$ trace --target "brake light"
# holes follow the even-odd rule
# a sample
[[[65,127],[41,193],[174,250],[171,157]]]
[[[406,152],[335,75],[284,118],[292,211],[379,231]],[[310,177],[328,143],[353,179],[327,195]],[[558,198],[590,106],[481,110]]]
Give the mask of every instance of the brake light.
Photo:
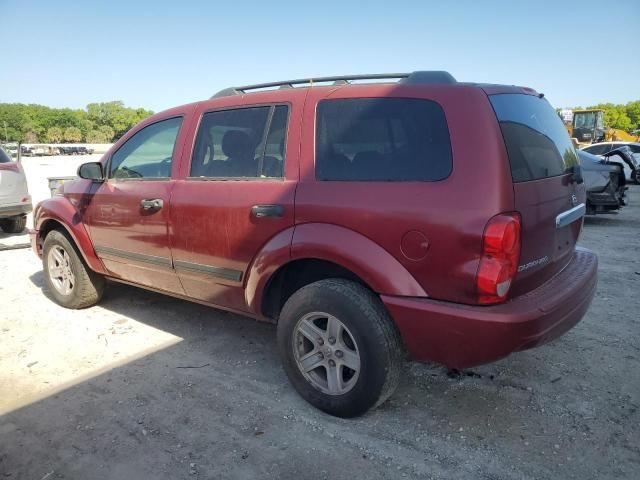
[[[11,161],[12,162],[0,163],[0,170],[11,171],[18,173],[21,173],[22,169],[21,168],[20,163]]]
[[[477,274],[477,288],[478,304],[493,304],[505,301],[517,269],[520,251],[521,241],[520,237],[521,227],[520,215],[516,213],[499,214],[488,221],[483,236],[483,250]]]

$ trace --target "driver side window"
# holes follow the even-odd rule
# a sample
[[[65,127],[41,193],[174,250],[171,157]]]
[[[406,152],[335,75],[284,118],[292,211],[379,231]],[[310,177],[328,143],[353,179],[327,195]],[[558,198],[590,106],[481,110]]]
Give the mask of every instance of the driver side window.
[[[183,117],[176,117],[152,124],[139,131],[126,142],[112,155],[110,165],[109,178],[123,179],[169,178],[171,174],[171,163],[176,140]]]

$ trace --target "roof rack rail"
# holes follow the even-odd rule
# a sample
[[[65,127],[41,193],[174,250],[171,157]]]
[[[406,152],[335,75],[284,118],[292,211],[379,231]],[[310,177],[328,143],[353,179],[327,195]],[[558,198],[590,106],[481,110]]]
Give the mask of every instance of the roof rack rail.
[[[445,71],[416,71],[409,73],[394,73],[353,75],[320,77],[290,80],[257,84],[227,88],[220,91],[210,98],[216,98],[234,95],[240,95],[252,90],[266,89],[278,87],[281,89],[294,88],[294,85],[302,85],[313,86],[314,83],[319,83],[334,82],[334,85],[341,85],[348,84],[353,81],[368,80],[398,79],[398,83],[413,85],[424,84],[452,84],[457,83],[455,78],[449,73]]]

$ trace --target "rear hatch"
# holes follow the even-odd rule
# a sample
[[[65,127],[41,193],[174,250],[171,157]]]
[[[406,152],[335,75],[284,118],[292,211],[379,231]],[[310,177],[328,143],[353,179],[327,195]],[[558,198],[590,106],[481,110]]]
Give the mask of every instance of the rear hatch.
[[[549,103],[539,95],[509,93],[490,95],[489,97],[498,119],[511,165],[515,205],[515,209],[522,217],[521,250],[518,268],[510,294],[516,296],[536,288],[560,271],[569,263],[581,230],[586,197],[584,185],[577,182],[579,174],[574,174],[579,164],[576,152],[561,120]]]

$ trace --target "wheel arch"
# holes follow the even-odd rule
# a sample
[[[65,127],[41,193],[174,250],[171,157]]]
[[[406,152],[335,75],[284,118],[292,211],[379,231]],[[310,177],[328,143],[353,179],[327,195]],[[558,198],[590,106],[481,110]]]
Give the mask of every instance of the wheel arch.
[[[251,311],[266,318],[275,319],[280,309],[286,300],[296,289],[313,282],[328,278],[342,278],[351,280],[361,284],[377,294],[405,296],[429,296],[407,270],[388,252],[371,240],[356,232],[337,225],[314,223],[298,225],[276,235],[257,256],[249,273],[245,292],[247,303]]]
[[[84,224],[80,221],[78,212],[67,200],[62,197],[55,197],[44,202],[37,211],[35,224],[38,235],[38,242],[41,245],[49,232],[53,230],[58,230],[68,235],[80,253],[83,259],[90,269],[99,273],[105,273],[104,266],[96,254],[89,236]],[[57,199],[63,199],[66,205],[60,201],[56,202]]]

